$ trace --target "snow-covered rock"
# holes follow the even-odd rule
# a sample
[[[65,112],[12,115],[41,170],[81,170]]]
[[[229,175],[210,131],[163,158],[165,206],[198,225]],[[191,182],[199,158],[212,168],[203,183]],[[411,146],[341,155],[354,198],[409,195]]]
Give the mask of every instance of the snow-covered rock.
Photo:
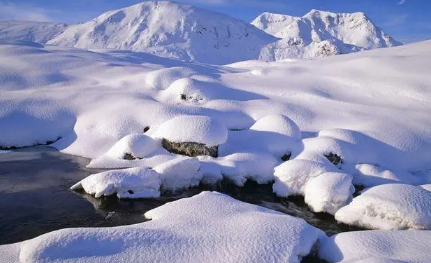
[[[273,190],[277,195],[282,197],[286,197],[290,195],[305,195],[305,190],[306,186],[310,180],[319,176],[325,173],[334,172],[340,172],[336,167],[331,164],[326,164],[308,160],[295,159],[290,161],[283,163],[275,168],[274,177],[275,175],[275,182],[273,186]]]
[[[396,231],[376,231],[357,231],[337,234],[327,239],[320,239],[319,257],[331,263],[339,262],[358,263],[402,263],[406,262],[413,263],[418,263],[431,262],[431,231],[404,231],[400,230]]]
[[[269,115],[258,120],[254,125],[250,127],[249,138],[250,143],[254,144],[254,147],[261,148],[265,149],[274,154],[281,156],[285,154],[290,154],[295,145],[301,138],[301,132],[298,126],[290,119],[286,116],[282,115]]]
[[[373,24],[365,14],[361,12],[355,13],[333,13],[325,11],[312,10],[302,17],[294,17],[286,15],[268,13],[264,13],[257,17],[252,23],[256,27],[263,30],[268,33],[282,39],[263,48],[260,57],[264,60],[277,60],[289,58],[314,58],[354,52],[364,50],[402,45],[401,43],[395,40],[385,33],[379,28]]]
[[[172,142],[182,143],[193,142],[203,144],[209,147],[217,146],[227,141],[228,133],[226,127],[216,119],[206,116],[182,115],[184,116],[178,116],[160,125],[154,135],[155,138],[168,140]]]
[[[315,178],[311,179],[306,185],[304,192],[305,202],[311,207],[314,212],[326,212],[334,215],[340,208],[346,205],[351,201],[353,197],[352,195],[355,190],[352,184],[352,176],[344,173],[328,172],[329,173],[324,173]]]
[[[174,191],[179,189],[191,187],[199,185],[202,178],[202,175],[198,172],[200,168],[200,161],[196,158],[192,158],[183,156],[169,161],[161,164],[155,167],[154,166],[154,170],[159,173],[163,189],[166,190],[170,190]]]
[[[273,173],[273,168],[280,162],[271,155],[262,153],[240,152],[217,158],[205,157],[199,157],[201,164],[201,168],[200,172],[203,176],[203,182],[212,183],[222,179],[224,177],[228,179],[233,183],[242,187],[247,180],[252,180],[262,184],[271,182],[274,178]]]
[[[153,170],[146,168],[128,168],[130,169],[112,170],[91,175],[82,180],[71,187],[72,190],[80,189],[84,189],[85,192],[89,194],[94,194],[96,198],[103,196],[108,196],[113,194],[117,194],[118,198],[152,198],[160,196],[160,186],[161,182],[158,174]]]
[[[273,42],[277,39],[242,21],[223,14],[166,1],[148,1],[124,8],[107,12],[88,22],[69,26],[64,32],[48,42],[50,44],[83,48],[100,49],[104,48],[130,50],[154,54],[159,56],[217,64],[223,64],[241,60],[256,59],[263,45]]]
[[[419,187],[402,184],[387,184],[371,188],[365,191],[359,196],[353,199],[351,203],[337,211],[335,215],[336,220],[347,224],[356,225],[369,228],[386,230],[393,229],[431,229],[431,196],[430,192]]]
[[[143,134],[132,134],[124,137],[111,147],[106,154],[111,157],[119,159],[136,158],[142,158],[147,156],[152,153],[157,149],[161,147],[160,141],[155,140],[152,138]]]
[[[145,214],[151,221],[133,225],[108,228],[78,228],[55,231],[25,242],[0,246],[0,254],[5,262],[43,262],[47,261],[66,262],[104,262],[108,261],[123,262],[280,262],[299,263],[302,257],[308,255],[319,237],[324,235],[321,231],[307,224],[304,220],[292,217],[272,210],[249,204],[243,203],[225,195],[213,192],[204,192],[196,196],[169,203],[150,211]]]

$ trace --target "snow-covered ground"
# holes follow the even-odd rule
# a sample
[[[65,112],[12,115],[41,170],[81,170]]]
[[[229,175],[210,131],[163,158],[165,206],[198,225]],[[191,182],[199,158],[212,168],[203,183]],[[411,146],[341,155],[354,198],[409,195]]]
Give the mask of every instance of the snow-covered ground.
[[[205,183],[216,183],[224,178],[241,187],[248,180],[272,184],[274,193],[281,197],[301,195],[313,211],[331,213],[338,221],[378,229],[431,229],[430,195],[431,173],[431,41],[316,60],[283,60],[272,62],[252,60],[223,65],[189,62],[132,51],[99,49],[88,50],[37,43],[56,37],[48,43],[87,48],[92,26],[106,24],[106,32],[123,30],[123,22],[148,9],[152,10],[146,18],[152,21],[157,3],[147,3],[105,14],[94,21],[69,27],[47,24],[46,35],[37,32],[33,24],[12,24],[0,30],[13,36],[26,35],[25,40],[0,40],[0,152],[15,147],[49,144],[63,152],[91,158],[89,167],[115,169],[92,175],[75,184],[72,189],[81,188],[97,197],[116,194],[120,198],[149,198]],[[70,262],[127,261],[144,257],[150,261],[169,261],[297,262],[309,252],[319,238],[319,255],[331,262],[367,260],[371,262],[426,262],[430,259],[422,253],[431,247],[429,231],[370,232],[337,235],[328,239],[322,232],[297,219],[237,201],[216,193],[204,193],[195,197],[168,204],[146,213],[154,220],[137,225],[105,229],[67,229],[47,234],[29,241],[0,247],[0,256],[10,261],[37,262],[57,260]],[[200,17],[202,10],[161,2],[160,9],[166,8],[184,19]],[[244,23],[227,21],[233,33],[257,30],[262,38],[273,38]],[[418,253],[399,250],[398,238],[414,249],[419,242]],[[364,250],[352,252],[348,246],[365,238]],[[353,199],[356,184],[367,188]],[[388,240],[388,245],[373,250],[372,244]],[[239,53],[237,58],[228,61],[251,58],[248,54]],[[412,240],[409,233],[419,233],[420,238]],[[234,47],[240,47],[242,42],[235,38]],[[71,36],[77,36],[75,44],[68,40]],[[213,13],[203,13],[209,17],[218,17]],[[208,61],[218,58],[217,52]],[[175,53],[168,57],[180,58]],[[186,152],[192,157],[178,154]]]
[[[324,234],[319,230],[309,225],[303,220],[257,206],[240,202],[230,197],[214,192],[204,192],[196,196],[166,204],[150,211],[145,214],[151,221],[135,225],[110,228],[89,228],[67,229],[52,232],[27,241],[10,245],[0,246],[0,256],[3,262],[123,262],[284,262],[299,263],[301,258],[309,253],[319,237]]]

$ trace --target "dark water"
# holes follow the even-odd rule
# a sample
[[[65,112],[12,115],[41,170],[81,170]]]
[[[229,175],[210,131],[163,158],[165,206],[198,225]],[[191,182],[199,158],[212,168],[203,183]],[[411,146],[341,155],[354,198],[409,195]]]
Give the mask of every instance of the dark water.
[[[157,199],[147,200],[119,200],[115,197],[108,197],[97,199],[82,192],[74,192],[68,189],[73,184],[89,175],[101,171],[85,168],[89,161],[88,159],[62,154],[48,147],[35,147],[3,154],[0,155],[0,244],[12,243],[32,238],[57,229],[73,227],[102,227],[132,224],[145,221],[143,214],[147,211],[172,201],[197,194],[205,190],[215,190],[229,195],[241,201],[262,206],[304,219],[311,224],[323,230],[329,235],[341,232],[360,230],[359,229],[337,223],[331,215],[312,213],[301,197],[283,199],[277,198],[272,192],[271,185],[259,185],[250,181],[242,188],[236,187],[224,181],[215,186],[202,186],[185,191],[179,194],[165,196]],[[303,262],[319,262],[312,258],[308,258]]]

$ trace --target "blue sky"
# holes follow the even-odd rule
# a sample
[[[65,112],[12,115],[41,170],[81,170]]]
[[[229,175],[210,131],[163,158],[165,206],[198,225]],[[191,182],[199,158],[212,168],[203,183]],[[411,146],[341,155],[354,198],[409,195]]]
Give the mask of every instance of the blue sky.
[[[254,17],[265,11],[299,16],[303,15],[313,8],[335,12],[350,12],[363,11],[379,26],[398,40],[406,43],[429,39],[431,39],[431,0],[426,0],[176,0],[180,2],[191,4],[200,7],[225,13],[248,22],[252,21]],[[135,0],[0,0],[0,19],[8,19],[63,22],[70,23],[87,21],[106,11],[131,5],[143,1]]]

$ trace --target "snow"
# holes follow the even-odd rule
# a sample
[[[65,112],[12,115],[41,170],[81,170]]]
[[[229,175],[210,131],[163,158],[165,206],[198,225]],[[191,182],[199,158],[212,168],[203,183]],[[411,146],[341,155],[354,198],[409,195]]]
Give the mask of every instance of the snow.
[[[67,28],[66,24],[53,23],[47,22],[41,22],[19,21],[12,20],[10,21],[0,21],[0,40],[20,40],[25,41],[38,42],[43,44],[55,37],[61,33]]]
[[[208,157],[204,156],[200,156],[199,159],[201,162],[201,168],[200,172],[203,176],[203,182],[209,183],[213,183],[224,178],[228,179],[237,186],[243,186],[247,180],[252,180],[261,184],[270,183],[273,179],[273,168],[279,163],[273,156],[262,153],[252,153],[248,152],[246,153],[240,152],[217,158]]]
[[[331,172],[322,174],[315,178],[314,178],[307,183],[304,191],[305,201],[312,209],[315,212],[326,212],[334,215],[340,208],[346,205],[351,201],[353,197],[352,195],[355,190],[352,184],[352,176],[348,174]]]
[[[336,167],[331,164],[325,164],[313,161],[307,160],[295,159],[290,161],[283,163],[275,168],[274,177],[275,175],[275,182],[273,186],[273,190],[277,195],[282,197],[286,197],[290,195],[305,195],[305,189],[307,185],[310,180],[319,176],[326,173],[333,172],[340,172]]]
[[[143,134],[131,134],[124,137],[111,147],[106,154],[114,158],[120,159],[124,159],[125,155],[129,154],[130,155],[135,158],[142,158],[147,156],[152,153],[157,149],[161,147],[160,142],[150,137]]]
[[[356,225],[369,228],[386,230],[395,229],[431,229],[431,208],[429,205],[431,201],[431,193],[428,191],[416,186],[401,184],[386,184],[370,188],[365,191],[359,196],[353,199],[351,203],[337,211],[335,215],[336,220],[347,224]]]
[[[260,59],[268,61],[280,60],[290,58],[318,58],[384,47],[391,47],[401,45],[401,43],[395,40],[385,33],[379,28],[372,23],[364,13],[359,12],[355,13],[333,13],[325,11],[316,10],[312,10],[302,17],[294,17],[286,15],[270,13],[266,12],[257,17],[252,23],[253,25],[269,34],[282,39],[269,44],[263,48],[260,55]]]
[[[162,184],[163,190],[169,190],[173,191],[181,189],[195,186],[199,185],[202,178],[202,175],[198,173],[200,166],[200,161],[196,158],[192,158],[184,156],[184,157],[177,158],[161,164],[155,167],[154,166],[154,170],[159,173]]]
[[[82,189],[89,194],[95,195],[96,198],[104,196],[108,196],[113,194],[117,194],[118,198],[152,198],[161,196],[159,191],[161,182],[158,174],[153,170],[146,168],[128,168],[130,169],[112,170],[91,175],[72,186],[71,189],[75,190],[78,189]]]
[[[203,144],[209,147],[216,146],[227,141],[228,133],[226,127],[220,122],[213,118],[206,116],[185,116],[179,116],[165,122],[159,127],[154,135],[155,138],[161,139],[165,139],[170,141],[179,143],[184,142],[193,142]]]
[[[46,261],[67,262],[103,262],[107,261],[124,262],[191,262],[284,262],[299,263],[302,257],[308,254],[318,238],[324,234],[319,230],[309,225],[303,220],[261,207],[240,202],[230,197],[214,192],[204,192],[196,196],[169,203],[150,211],[144,215],[152,221],[133,225],[109,228],[83,228],[65,229],[48,233],[33,239],[16,244],[0,246],[0,252],[3,258],[12,262],[42,262]]]
[[[376,231],[360,231],[343,233],[335,235],[325,240],[320,240],[319,257],[331,263],[336,262],[357,263],[361,262],[374,263],[403,263],[401,262],[418,263],[431,262],[431,253],[429,253],[431,246],[431,231]]]
[[[263,45],[275,41],[276,39],[251,25],[223,14],[166,1],[148,1],[124,8],[107,12],[88,22],[69,26],[59,35],[47,42],[49,44],[90,49],[118,49],[144,52],[160,56],[190,61],[196,61],[214,64],[223,64],[238,61],[257,58]]]

